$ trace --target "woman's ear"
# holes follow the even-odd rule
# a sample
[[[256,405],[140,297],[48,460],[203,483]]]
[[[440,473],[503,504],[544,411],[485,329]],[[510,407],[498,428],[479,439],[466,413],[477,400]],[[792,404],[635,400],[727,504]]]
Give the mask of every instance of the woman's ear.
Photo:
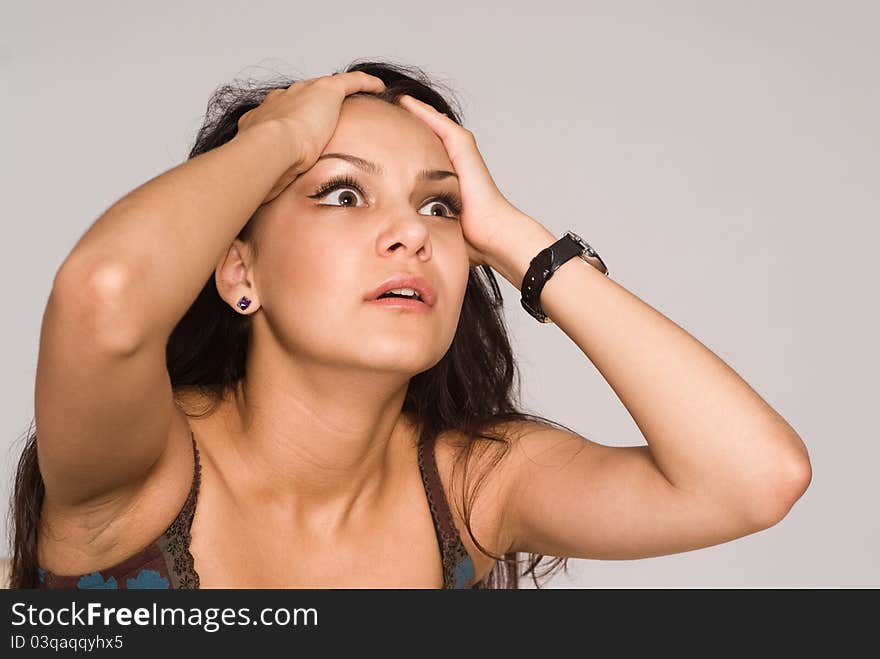
[[[254,273],[253,252],[248,243],[235,238],[215,269],[215,277],[217,289],[220,296],[224,300],[239,313],[248,314],[259,308],[259,299],[254,280]]]

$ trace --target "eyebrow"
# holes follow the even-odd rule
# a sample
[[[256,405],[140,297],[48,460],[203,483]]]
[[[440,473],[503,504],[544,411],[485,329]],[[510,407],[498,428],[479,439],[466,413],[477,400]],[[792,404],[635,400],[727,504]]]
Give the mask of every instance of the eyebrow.
[[[384,171],[379,165],[373,162],[350,154],[340,153],[328,153],[320,156],[317,161],[330,158],[336,158],[346,161],[364,171],[372,175],[383,175]],[[439,181],[451,177],[458,179],[457,175],[453,172],[445,170],[437,170],[425,169],[418,172],[416,176],[417,180]]]

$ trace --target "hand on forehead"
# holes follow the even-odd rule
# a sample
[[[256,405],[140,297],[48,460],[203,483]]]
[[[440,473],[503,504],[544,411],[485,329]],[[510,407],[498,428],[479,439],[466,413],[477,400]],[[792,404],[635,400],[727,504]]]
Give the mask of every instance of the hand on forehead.
[[[367,172],[381,177],[393,172],[398,176],[414,175],[423,169],[453,170],[452,164],[441,139],[422,121],[405,109],[383,100],[366,96],[350,96],[344,100],[335,132],[325,147],[322,154],[341,153],[350,154],[377,166],[376,171]]]

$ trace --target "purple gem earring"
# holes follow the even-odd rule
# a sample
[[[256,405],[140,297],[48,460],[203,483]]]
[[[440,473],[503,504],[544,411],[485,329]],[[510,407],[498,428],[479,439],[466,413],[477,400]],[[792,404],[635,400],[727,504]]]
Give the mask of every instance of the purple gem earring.
[[[241,309],[243,310],[247,309],[250,304],[251,304],[251,300],[244,296],[243,295],[237,303],[237,306]]]

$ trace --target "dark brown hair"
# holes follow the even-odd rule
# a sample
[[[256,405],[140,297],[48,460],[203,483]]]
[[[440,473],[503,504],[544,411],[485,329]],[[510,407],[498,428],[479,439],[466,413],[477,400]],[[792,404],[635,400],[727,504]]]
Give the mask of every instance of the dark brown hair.
[[[447,353],[435,366],[411,378],[402,410],[416,419],[421,443],[448,431],[469,439],[456,455],[453,471],[454,480],[462,462],[466,468],[475,452],[494,451],[490,467],[496,467],[510,448],[510,437],[499,430],[505,422],[526,421],[569,429],[556,422],[518,410],[513,397],[514,381],[519,392],[520,382],[503,317],[503,298],[490,266],[471,267],[456,333]],[[172,332],[166,345],[166,363],[175,395],[195,390],[217,404],[244,376],[252,319],[247,315],[233,313],[219,295],[213,274]],[[14,588],[35,588],[37,581],[37,539],[44,489],[37,458],[35,430],[28,435],[17,466],[10,516],[13,553],[10,586]],[[247,111],[258,106],[269,91],[290,86],[295,81],[286,79],[269,82],[239,81],[217,88],[209,100],[204,123],[187,158],[191,159],[220,146],[236,136],[238,119]],[[342,71],[363,71],[383,80],[387,90],[374,96],[394,104],[402,93],[417,98],[461,124],[460,115],[419,67],[372,61],[355,61]],[[476,586],[482,588],[518,588],[520,572],[516,551],[498,556],[485,549],[474,537],[469,517],[485,472],[465,501],[462,514],[471,538],[479,549],[497,561],[490,573]],[[539,576],[536,570],[544,555],[531,554],[522,576],[530,574],[537,589],[539,577],[551,575],[562,564],[567,571],[567,558],[557,557]],[[254,243],[252,216],[239,234],[239,239]]]

